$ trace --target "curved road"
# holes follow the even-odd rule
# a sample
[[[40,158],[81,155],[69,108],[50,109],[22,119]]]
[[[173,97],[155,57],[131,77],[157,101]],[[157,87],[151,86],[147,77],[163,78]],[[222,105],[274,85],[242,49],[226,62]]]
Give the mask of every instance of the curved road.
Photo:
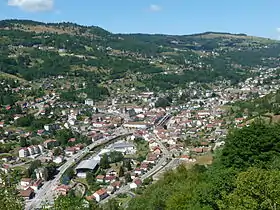
[[[80,160],[87,152],[87,151],[92,149],[97,146],[101,145],[110,141],[118,137],[130,134],[130,132],[125,131],[120,129],[116,129],[115,134],[115,135],[110,138],[104,138],[93,143],[82,150],[81,150],[76,154],[67,160],[67,162],[61,166],[58,170],[59,170],[59,172],[55,177],[54,179],[46,182],[44,184],[37,192],[35,196],[32,200],[28,201],[25,207],[26,210],[29,210],[42,207],[44,205],[49,203],[50,205],[53,201],[55,196],[55,189],[60,182],[60,179],[67,169]]]

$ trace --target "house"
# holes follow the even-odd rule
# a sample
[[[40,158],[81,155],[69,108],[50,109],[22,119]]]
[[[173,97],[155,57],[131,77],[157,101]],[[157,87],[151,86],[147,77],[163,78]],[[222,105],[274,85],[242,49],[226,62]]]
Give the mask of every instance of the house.
[[[105,183],[111,183],[115,181],[116,181],[116,176],[106,176],[105,179]]]
[[[47,131],[54,131],[59,129],[61,127],[57,124],[46,124],[45,126],[44,124],[44,129]]]
[[[94,101],[91,99],[86,99],[85,101],[85,105],[92,106],[94,105]]]
[[[179,160],[186,161],[188,161],[190,158],[190,156],[186,155],[181,155],[179,158]]]
[[[144,111],[142,107],[130,106],[132,107],[126,107],[127,110],[133,110],[136,112],[134,113],[138,113],[136,114],[140,113]]]
[[[155,147],[157,148],[153,148],[153,154],[160,155],[162,151],[161,150],[159,147]]]
[[[37,192],[43,184],[43,181],[40,179],[36,180],[38,181],[33,182],[31,186],[30,187],[35,191],[33,192]]]
[[[59,164],[63,162],[64,161],[64,157],[62,156],[56,156],[58,157],[54,157],[53,160],[54,163]]]
[[[32,179],[30,178],[22,178],[20,182],[21,187],[25,188],[26,187],[31,185],[32,181]]]
[[[118,175],[117,171],[113,169],[109,169],[106,174],[108,176],[117,176]]]
[[[33,198],[35,194],[33,189],[29,187],[30,188],[28,188],[25,190],[20,190],[20,196],[27,200],[32,199]]]
[[[19,151],[19,156],[20,158],[24,158],[30,156],[29,150],[26,148],[21,148]]]
[[[34,155],[35,153],[35,151],[34,146],[30,146],[26,148],[28,149],[30,155]]]
[[[70,186],[64,185],[59,185],[61,186],[56,187],[55,192],[56,190],[57,195],[63,195],[63,196],[67,195],[67,194],[70,190],[71,189]]]
[[[131,175],[130,176],[132,180],[136,178],[137,177],[139,176],[134,172],[133,172],[129,174]]]
[[[203,153],[203,148],[199,147],[201,148],[195,148],[191,149],[192,152],[199,153]]]
[[[33,171],[35,171],[36,177],[39,181],[39,179],[44,179],[44,170],[45,172],[44,168],[37,168]]]
[[[73,156],[76,152],[77,151],[76,147],[69,147],[65,149],[65,152],[66,156]]]
[[[135,189],[140,186],[141,186],[142,182],[139,178],[135,178],[131,184],[130,185],[130,189]]]
[[[71,138],[67,141],[69,142],[73,142],[72,143],[76,141],[76,138]]]
[[[157,160],[157,155],[153,154],[149,154],[151,155],[148,155],[146,162],[153,164],[155,164]]]
[[[142,174],[143,171],[141,170],[143,169],[137,168],[134,170],[134,173],[138,175],[138,176]]]
[[[104,181],[105,176],[103,175],[99,175],[96,177],[96,181],[99,182],[103,183]]]
[[[121,182],[120,181],[116,181],[112,183],[111,186],[112,186],[116,189],[120,189],[121,186]]]
[[[107,193],[109,194],[113,194],[114,193],[116,189],[111,185],[109,185],[106,189]]]
[[[147,170],[148,172],[149,167],[149,163],[144,163],[146,162],[142,163],[141,162],[140,168],[141,170],[146,172]]]
[[[241,123],[246,119],[244,118],[235,118],[235,123],[237,124]]]
[[[37,132],[37,136],[38,135],[40,136],[44,134],[45,130],[38,130]]]
[[[106,190],[102,188],[102,189],[99,190],[94,193],[93,195],[97,203],[98,202],[99,202],[105,198],[109,196]]]
[[[150,141],[149,144],[150,151],[151,150],[156,147],[158,147],[158,143],[154,141]]]
[[[0,128],[3,128],[4,126],[4,122],[0,122]]]

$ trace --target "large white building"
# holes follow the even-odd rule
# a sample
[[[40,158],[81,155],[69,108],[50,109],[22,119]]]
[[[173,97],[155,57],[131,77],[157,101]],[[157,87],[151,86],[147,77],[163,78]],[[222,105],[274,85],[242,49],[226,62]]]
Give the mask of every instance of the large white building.
[[[128,123],[124,123],[123,125],[125,128],[138,129],[146,129],[148,127],[147,123],[141,122],[126,122]]]
[[[131,143],[127,142],[117,142],[113,144],[108,148],[112,151],[115,151],[120,152],[124,154],[135,154],[136,150],[135,145]]]
[[[22,158],[30,156],[29,150],[26,148],[21,148],[19,151],[19,157]]]
[[[22,158],[34,155],[43,153],[44,151],[44,149],[42,145],[32,145],[30,146],[25,148],[21,148],[19,151],[19,157]]]

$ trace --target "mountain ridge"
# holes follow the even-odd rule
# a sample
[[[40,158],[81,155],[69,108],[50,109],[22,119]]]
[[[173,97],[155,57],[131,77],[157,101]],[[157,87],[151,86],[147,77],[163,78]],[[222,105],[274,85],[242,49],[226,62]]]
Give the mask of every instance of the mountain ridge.
[[[0,20],[0,27],[5,24],[9,24],[18,23],[28,25],[33,25],[54,26],[72,26],[86,28],[93,28],[97,29],[102,30],[105,32],[115,35],[149,35],[154,36],[152,35],[161,36],[167,36],[186,37],[201,36],[208,35],[212,35],[229,36],[227,35],[238,37],[252,37],[266,39],[275,41],[279,41],[270,38],[251,35],[250,35],[243,33],[236,33],[217,31],[208,31],[195,33],[187,34],[173,34],[165,33],[167,34],[159,33],[144,33],[140,32],[132,33],[116,33],[110,32],[110,31],[99,26],[90,25],[84,25],[72,22],[46,22],[36,21],[25,19],[3,19],[5,20]]]

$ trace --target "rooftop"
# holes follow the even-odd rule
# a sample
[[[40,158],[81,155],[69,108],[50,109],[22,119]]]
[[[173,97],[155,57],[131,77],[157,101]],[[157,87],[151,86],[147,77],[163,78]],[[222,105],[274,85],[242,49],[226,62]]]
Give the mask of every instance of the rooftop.
[[[92,159],[85,160],[79,163],[80,164],[76,167],[76,171],[78,169],[91,169],[91,170],[95,169],[98,164],[99,166],[100,160],[94,158],[90,158]]]

